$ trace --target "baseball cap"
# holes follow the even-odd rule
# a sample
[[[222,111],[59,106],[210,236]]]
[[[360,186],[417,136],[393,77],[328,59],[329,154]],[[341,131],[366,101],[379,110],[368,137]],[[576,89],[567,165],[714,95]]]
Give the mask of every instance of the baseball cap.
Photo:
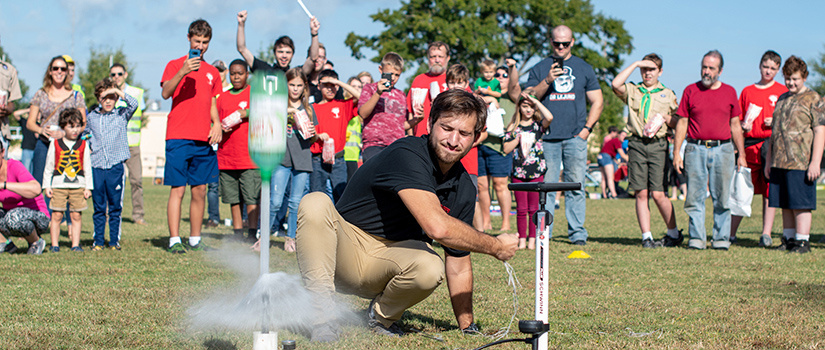
[[[74,64],[74,62],[71,56],[67,55],[62,55],[62,57],[66,62],[70,64]]]
[[[219,72],[222,72],[226,70],[227,68],[225,63],[221,60],[215,60],[211,65],[218,69]]]

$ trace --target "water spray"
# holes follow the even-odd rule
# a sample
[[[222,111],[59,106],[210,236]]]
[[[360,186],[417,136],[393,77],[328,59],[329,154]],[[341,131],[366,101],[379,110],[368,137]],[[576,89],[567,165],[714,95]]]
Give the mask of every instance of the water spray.
[[[261,222],[260,243],[260,278],[264,278],[269,272],[270,224],[270,184],[273,170],[280,164],[286,150],[286,129],[288,98],[286,78],[283,72],[279,70],[265,72],[259,71],[252,74],[250,98],[249,133],[249,140],[248,144],[250,157],[260,168],[262,183],[260,218]],[[270,298],[269,291],[261,292],[262,313],[261,331],[253,333],[253,350],[276,350],[278,346],[277,332],[270,332],[268,309],[270,304]]]

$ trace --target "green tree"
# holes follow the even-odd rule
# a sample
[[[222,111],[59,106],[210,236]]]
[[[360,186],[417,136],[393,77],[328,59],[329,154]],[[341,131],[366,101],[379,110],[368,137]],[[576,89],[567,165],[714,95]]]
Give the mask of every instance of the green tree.
[[[113,63],[122,63],[126,68],[127,72],[135,71],[136,65],[129,63],[126,56],[123,52],[122,47],[116,49],[108,48],[99,48],[101,49],[90,48],[90,57],[85,70],[82,70],[77,73],[80,80],[80,84],[86,96],[85,101],[88,108],[98,103],[94,95],[94,87],[97,82],[109,76],[110,68],[110,56]],[[135,84],[131,75],[125,80],[128,84],[143,88],[140,84]],[[144,97],[148,96],[148,90]]]
[[[426,50],[429,43],[435,41],[444,41],[452,47],[451,62],[459,62],[468,67],[473,74],[477,74],[479,62],[484,58],[491,58],[501,63],[510,56],[520,62],[522,73],[531,67],[523,64],[534,58],[548,57],[552,54],[551,33],[553,27],[563,24],[572,29],[576,42],[571,52],[593,66],[601,82],[605,103],[596,138],[600,140],[609,125],[623,126],[622,116],[623,104],[612,92],[608,84],[622,67],[621,55],[632,52],[631,36],[624,27],[624,21],[596,12],[590,0],[406,0],[398,10],[383,9],[370,16],[374,21],[383,23],[385,28],[380,34],[368,36],[349,33],[345,41],[356,59],[367,58],[362,51],[369,51],[377,53],[371,60],[377,63],[386,52],[396,52],[406,59],[408,67],[419,65],[414,76],[426,70]]]
[[[811,83],[811,87],[821,95],[825,96],[825,52],[823,52],[816,59],[811,61],[811,65],[812,69],[816,76]]]
[[[23,79],[18,78],[19,83],[20,85],[21,93],[23,96],[23,100],[27,102],[20,101],[16,101],[18,109],[21,108],[27,108],[28,104],[26,96],[29,90],[29,86],[25,83]],[[5,57],[5,61],[13,65],[11,57],[7,55],[7,54],[1,45],[0,47],[0,59],[4,59],[2,58]],[[20,106],[25,105],[25,107]],[[19,75],[19,70],[18,73]]]

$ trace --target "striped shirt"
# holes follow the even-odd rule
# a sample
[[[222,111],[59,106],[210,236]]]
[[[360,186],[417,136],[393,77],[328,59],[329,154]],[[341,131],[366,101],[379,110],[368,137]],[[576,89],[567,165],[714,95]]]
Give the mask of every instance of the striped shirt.
[[[91,134],[89,141],[89,146],[91,150],[91,162],[93,168],[108,169],[130,158],[127,135],[127,124],[132,115],[138,107],[138,101],[133,97],[125,93],[124,95],[127,107],[117,107],[110,112],[105,114],[99,105],[87,115],[87,127],[83,134]]]

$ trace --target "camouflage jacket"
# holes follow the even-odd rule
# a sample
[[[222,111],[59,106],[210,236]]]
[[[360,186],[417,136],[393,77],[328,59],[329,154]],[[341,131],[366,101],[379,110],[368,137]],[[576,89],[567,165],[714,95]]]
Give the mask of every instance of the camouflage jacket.
[[[791,170],[807,170],[811,157],[813,137],[813,128],[825,124],[825,103],[818,93],[808,88],[806,91],[793,95],[787,92],[780,96],[773,114],[771,144],[771,160],[772,167]]]

